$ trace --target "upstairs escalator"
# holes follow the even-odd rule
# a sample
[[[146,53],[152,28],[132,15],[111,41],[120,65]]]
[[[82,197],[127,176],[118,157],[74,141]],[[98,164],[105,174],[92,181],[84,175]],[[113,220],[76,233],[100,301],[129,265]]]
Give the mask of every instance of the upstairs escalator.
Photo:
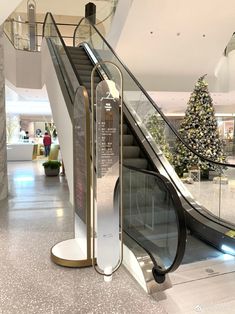
[[[191,218],[192,213],[188,218],[188,227],[191,229],[193,234],[188,233],[187,248],[183,263],[187,263],[204,260],[204,259],[215,258],[221,255],[222,244],[224,246],[224,237],[227,231],[223,234],[224,231],[217,225],[219,232],[214,230],[208,234],[209,228],[207,228],[207,224],[211,224],[214,222],[212,221],[207,222],[207,218],[203,223],[198,223],[196,219]],[[146,152],[131,123],[126,117],[124,119],[125,123],[123,129],[123,152],[124,164],[127,166],[131,166],[140,169],[146,169],[159,172],[159,162],[154,164],[153,162]],[[89,97],[91,92],[91,74],[94,64],[87,51],[90,50],[84,42],[78,47],[67,47],[71,59],[75,66],[82,85],[84,85],[87,89]],[[183,195],[181,195],[181,200],[183,200],[185,208],[189,208],[189,205],[193,204],[197,209],[199,205],[191,201],[185,200]],[[95,76],[95,87],[102,79],[101,75],[98,71]],[[160,152],[159,156],[163,162],[163,166],[168,166],[171,170],[170,165],[167,165],[167,160],[163,159]],[[198,227],[201,227],[204,235],[202,236],[198,231]],[[227,228],[231,229],[234,227],[228,223],[225,223]],[[212,244],[215,248],[209,246],[201,240],[206,240],[207,243]],[[233,247],[229,237],[228,242],[229,242],[228,247]],[[169,175],[169,168],[168,171],[163,173]],[[204,209],[200,208],[200,212],[204,211]],[[209,219],[210,214],[206,211]],[[214,238],[217,233],[218,239]],[[138,204],[136,208],[141,208]],[[194,224],[194,229],[190,228]],[[224,167],[221,164],[220,167]]]
[[[168,135],[167,141],[171,147],[171,142],[180,141],[188,152],[196,156],[200,162],[207,162],[213,165],[218,169],[218,176],[220,176],[226,171],[230,172],[230,178],[235,178],[234,165],[226,164],[207,159],[201,156],[182,140],[178,133],[171,125],[168,120],[128,69],[120,60],[110,46],[96,28],[84,19],[80,23],[75,31],[74,38],[74,47],[65,47],[59,35],[52,32],[57,31],[52,17],[48,15],[46,19],[45,28],[50,28],[45,36],[51,43],[55,47],[54,52],[59,51],[57,58],[61,59],[61,51],[63,51],[62,58],[66,58],[66,67],[69,64],[70,69],[66,71],[68,77],[72,68],[79,84],[86,87],[89,98],[91,94],[91,81],[90,83],[91,72],[95,64],[104,60],[113,62],[119,67],[123,74],[124,86],[124,119],[125,123],[124,132],[124,165],[131,166],[140,169],[144,169],[159,173],[166,177],[170,180],[180,197],[185,213],[188,228],[193,235],[202,240],[210,244],[219,250],[231,254],[235,254],[234,221],[223,218],[220,215],[211,213],[206,207],[197,202],[193,196],[179,178],[170,163],[164,155],[164,151],[162,147],[156,143],[153,136],[148,128],[148,117],[156,115],[159,120],[162,124]],[[104,73],[108,79],[115,79],[115,75],[107,65],[103,65],[95,74],[95,87],[104,77]],[[77,42],[77,33],[85,26],[86,31],[83,31],[83,42]],[[215,185],[211,185],[206,187],[208,193],[212,192],[216,195]],[[221,207],[222,201],[220,193],[214,205]],[[138,238],[139,230],[136,230],[131,234],[135,233],[135,238]],[[143,225],[148,229],[149,223],[145,221]],[[51,29],[51,25],[54,25],[53,31]],[[218,191],[222,185],[218,185]],[[142,207],[136,205],[139,209]],[[62,67],[65,67],[64,62]]]
[[[227,162],[225,164],[218,159],[209,159],[201,155],[191,147],[184,141],[159,108],[129,70],[122,62],[107,42],[95,27],[91,24],[88,32],[84,35],[83,42],[77,41],[77,34],[83,27],[84,19],[75,31],[73,53],[78,49],[83,49],[93,65],[104,60],[113,62],[118,66],[123,75],[124,97],[124,117],[126,125],[126,131],[130,142],[127,148],[128,153],[125,157],[124,164],[131,165],[144,169],[155,171],[167,177],[175,187],[181,199],[184,208],[188,228],[191,234],[189,237],[190,242],[203,246],[201,240],[211,245],[220,251],[235,255],[235,213],[232,205],[232,201],[234,197],[235,165]],[[168,154],[174,157],[175,152],[174,148],[175,142],[182,146],[188,156],[196,160],[198,172],[200,176],[200,166],[207,164],[215,176],[215,180],[199,180],[192,185],[186,184],[177,175],[172,165],[172,161]],[[156,117],[164,132],[164,142],[169,148],[168,152],[165,151],[165,147],[156,141],[149,125],[149,118]],[[115,80],[115,73],[111,68],[106,65],[102,67],[102,71],[106,73],[109,79]],[[224,177],[228,179],[228,184],[224,185]],[[212,256],[217,255],[218,252],[212,250]],[[195,237],[199,239],[196,242]]]
[[[125,117],[125,122],[123,126],[123,138],[124,142],[123,153],[124,164],[123,173],[124,215],[124,230],[125,234],[124,241],[125,245],[131,249],[137,257],[138,261],[142,259],[145,270],[151,268],[154,277],[157,282],[162,283],[165,279],[165,274],[176,269],[180,264],[184,255],[186,239],[186,231],[185,220],[182,206],[179,198],[174,188],[167,178],[158,173],[152,171],[154,166],[144,152],[132,131],[129,121]],[[71,119],[73,125],[73,110],[71,107],[76,100],[76,93],[80,85],[85,87],[84,97],[90,100],[91,92],[91,84],[90,80],[91,72],[94,66],[95,58],[88,54],[89,48],[86,44],[76,47],[69,47],[65,46],[52,16],[48,13],[44,27],[44,34],[61,86]],[[98,70],[95,74],[95,86],[106,77],[111,74],[107,68],[102,71]],[[76,214],[80,215],[79,210]]]

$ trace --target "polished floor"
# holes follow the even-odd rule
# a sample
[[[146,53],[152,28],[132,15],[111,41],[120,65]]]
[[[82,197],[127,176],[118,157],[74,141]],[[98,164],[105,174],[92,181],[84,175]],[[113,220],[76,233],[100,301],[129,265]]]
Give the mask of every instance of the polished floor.
[[[191,193],[197,202],[205,207],[209,211],[213,214],[222,219],[229,221],[235,225],[235,172],[235,168],[228,167],[227,169],[222,169],[222,175],[220,181],[218,177],[211,181],[205,180],[204,181],[200,179],[192,183],[194,184],[186,184],[186,187]],[[228,159],[228,163],[235,165],[235,158],[230,156]]]
[[[148,296],[123,267],[113,275],[113,281],[109,283],[103,281],[103,277],[97,274],[92,268],[72,269],[60,267],[52,263],[50,259],[50,249],[56,242],[73,237],[73,212],[68,200],[68,190],[65,177],[45,177],[43,172],[42,162],[8,162],[9,184],[9,200],[0,202],[0,314],[17,314],[40,313],[44,314],[97,313],[166,313],[162,306],[153,298]]]
[[[73,237],[73,211],[68,200],[68,190],[65,177],[45,177],[43,173],[42,161],[35,162],[14,162],[8,163],[9,182],[9,200],[0,202],[0,314],[17,314],[40,313],[46,314],[95,313],[109,314],[130,313],[170,313],[174,314],[209,313],[227,314],[235,313],[235,258],[225,255],[191,264],[182,265],[176,272],[172,273],[170,277],[173,284],[173,288],[153,296],[148,296],[123,267],[115,273],[112,282],[106,283],[92,268],[76,269],[70,269],[57,266],[50,261],[50,249],[56,242]]]

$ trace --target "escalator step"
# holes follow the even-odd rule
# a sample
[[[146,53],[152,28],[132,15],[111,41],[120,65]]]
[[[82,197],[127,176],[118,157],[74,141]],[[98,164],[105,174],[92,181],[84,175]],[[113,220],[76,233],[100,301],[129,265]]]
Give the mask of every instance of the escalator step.
[[[74,60],[89,60],[89,59],[85,53],[70,53],[71,58]]]
[[[140,153],[140,148],[137,146],[124,146],[123,149],[123,157],[126,158],[138,158]]]
[[[76,58],[72,58],[73,61],[75,65],[80,65],[78,66],[83,65],[88,65],[93,67],[91,64],[90,60],[88,59],[82,59]]]
[[[133,135],[129,134],[124,134],[123,137],[123,142],[124,146],[131,146],[133,143],[134,138]]]
[[[128,132],[128,128],[126,124],[124,122],[123,125],[123,133],[125,136]]]
[[[78,69],[77,71],[79,75],[80,76],[84,76],[82,75],[87,76],[91,76],[91,70],[89,69]]]
[[[124,160],[124,165],[129,166],[130,166],[140,169],[147,169],[148,165],[148,161],[146,159],[142,158],[129,158]]]
[[[67,48],[70,53],[81,52],[85,53],[84,48],[83,47],[79,47],[67,46]]]
[[[81,81],[85,83],[86,82],[88,83],[89,82],[90,84],[91,80],[91,75],[82,75],[80,71],[78,72],[80,79],[81,77]],[[101,81],[100,77],[96,76],[94,78],[94,82],[97,83],[99,83]]]
[[[77,71],[81,70],[92,71],[93,67],[93,65],[91,64],[80,64],[74,63],[75,67],[77,70]]]

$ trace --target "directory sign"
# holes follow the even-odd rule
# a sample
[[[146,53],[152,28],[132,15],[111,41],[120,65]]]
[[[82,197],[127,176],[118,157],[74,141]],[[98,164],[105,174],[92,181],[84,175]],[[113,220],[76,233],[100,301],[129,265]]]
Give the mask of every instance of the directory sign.
[[[119,208],[114,206],[114,192],[115,186],[119,177],[120,142],[119,117],[119,112],[120,100],[118,92],[113,81],[105,80],[98,84],[96,91],[96,126],[95,130],[96,134],[96,154],[96,191],[95,195],[96,217],[96,224],[97,244],[96,242],[97,262],[98,266],[106,273],[112,272],[112,271],[118,263],[120,257],[119,230]]]

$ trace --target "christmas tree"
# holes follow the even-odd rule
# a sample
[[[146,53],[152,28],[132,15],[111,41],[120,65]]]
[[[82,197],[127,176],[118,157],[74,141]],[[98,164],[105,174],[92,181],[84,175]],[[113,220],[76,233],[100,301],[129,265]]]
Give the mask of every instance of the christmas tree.
[[[147,117],[147,121],[146,126],[148,130],[157,144],[158,144],[165,157],[167,158],[170,163],[172,163],[173,159],[168,142],[166,140],[164,132],[164,121],[160,117],[155,114],[151,115],[152,116]]]
[[[186,143],[200,155],[217,162],[225,162],[226,158],[223,149],[223,143],[219,136],[217,123],[214,112],[213,101],[208,90],[208,85],[205,81],[205,75],[198,79],[193,92],[191,93],[190,97],[184,118],[180,126],[179,133]],[[176,143],[174,159],[173,163],[179,176],[181,176],[191,168],[197,168],[203,171],[214,170],[218,168],[213,164],[206,161],[200,158],[192,152],[187,149],[183,143],[177,140]]]

